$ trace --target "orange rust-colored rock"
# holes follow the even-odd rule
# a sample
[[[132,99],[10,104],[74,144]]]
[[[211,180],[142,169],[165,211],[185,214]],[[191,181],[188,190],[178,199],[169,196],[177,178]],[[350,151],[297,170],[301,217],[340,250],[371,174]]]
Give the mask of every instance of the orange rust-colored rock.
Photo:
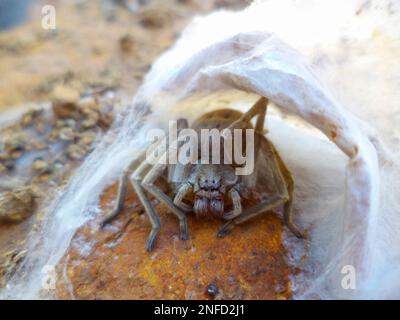
[[[161,228],[153,253],[148,253],[145,249],[145,243],[150,230],[150,224],[145,214],[132,208],[137,204],[134,192],[130,191],[125,202],[125,208],[114,222],[103,230],[98,230],[98,221],[112,205],[117,190],[114,184],[104,192],[101,201],[102,212],[96,220],[87,224],[77,232],[65,257],[60,265],[60,275],[57,287],[57,293],[60,298],[95,299],[205,299],[209,298],[232,299],[288,299],[291,295],[289,276],[292,271],[287,262],[285,249],[282,243],[282,222],[275,214],[270,213],[235,228],[224,239],[217,238],[216,233],[222,221],[199,221],[193,216],[189,217],[190,240],[184,242],[178,239],[178,220],[162,206],[158,204],[157,209],[161,217]],[[207,294],[207,287],[212,284],[218,288],[218,293],[214,298]],[[66,264],[64,269],[61,264]]]

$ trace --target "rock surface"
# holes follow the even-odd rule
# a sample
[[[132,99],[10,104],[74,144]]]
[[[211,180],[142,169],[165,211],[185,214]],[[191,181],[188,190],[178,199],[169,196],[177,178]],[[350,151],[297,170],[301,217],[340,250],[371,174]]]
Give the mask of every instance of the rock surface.
[[[36,206],[36,202],[37,194],[29,187],[21,187],[11,191],[0,192],[0,223],[16,223],[20,222],[24,220],[33,214]]]
[[[150,230],[150,224],[146,216],[138,205],[134,192],[130,191],[125,202],[125,208],[116,220],[102,230],[98,230],[98,221],[112,206],[117,187],[113,185],[104,192],[101,201],[102,211],[97,218],[80,229],[73,239],[69,250],[60,264],[56,295],[64,299],[232,299],[287,299],[291,297],[291,287],[289,277],[294,271],[288,266],[286,252],[282,242],[283,225],[279,217],[272,212],[235,228],[226,237],[221,239],[216,237],[217,230],[221,225],[221,221],[197,221],[193,215],[189,217],[190,240],[184,242],[178,239],[178,220],[161,205],[156,207],[161,217],[161,229],[153,252],[149,253],[145,251],[145,243]]]

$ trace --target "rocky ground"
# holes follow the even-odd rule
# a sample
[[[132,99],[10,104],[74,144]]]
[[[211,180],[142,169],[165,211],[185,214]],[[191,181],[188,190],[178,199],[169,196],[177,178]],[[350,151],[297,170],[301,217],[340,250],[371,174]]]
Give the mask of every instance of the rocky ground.
[[[113,103],[103,95],[91,95],[75,100],[70,97],[64,96],[60,94],[58,98],[54,100],[49,108],[38,108],[27,111],[10,124],[0,129],[0,233],[2,261],[0,261],[0,284],[4,285],[7,278],[11,275],[23,252],[27,234],[31,229],[35,229],[40,221],[39,205],[55,190],[63,187],[71,175],[81,162],[92,150],[95,142],[106,132],[113,122]]]
[[[55,192],[59,192],[79,165],[111,125],[116,114],[116,106],[121,97],[132,95],[157,56],[172,44],[193,15],[205,13],[221,7],[237,9],[247,4],[243,1],[206,0],[144,1],[144,5],[133,8],[126,5],[127,1],[110,1],[101,2],[89,1],[57,1],[57,29],[53,31],[43,30],[39,24],[41,1],[35,3],[31,21],[15,30],[0,34],[0,73],[7,76],[0,79],[0,116],[20,109],[14,106],[31,103],[33,107],[25,107],[20,116],[13,116],[0,130],[0,287],[5,285],[26,253],[26,240],[28,232],[35,232],[40,225],[41,215],[37,208]],[[288,264],[282,238],[283,226],[281,220],[273,213],[239,227],[224,239],[216,239],[216,231],[221,222],[205,222],[189,217],[190,240],[184,243],[177,238],[177,220],[161,206],[156,206],[162,217],[162,228],[154,252],[149,255],[144,248],[150,225],[131,190],[125,202],[125,209],[113,223],[100,231],[97,221],[92,221],[78,230],[65,257],[58,267],[61,273],[66,270],[67,277],[61,275],[57,284],[57,294],[60,298],[99,299],[114,298],[149,299],[153,298],[180,299],[214,298],[219,299],[286,299],[291,297],[290,275],[296,272]],[[113,185],[104,192],[101,201],[104,213],[112,207],[117,187]]]

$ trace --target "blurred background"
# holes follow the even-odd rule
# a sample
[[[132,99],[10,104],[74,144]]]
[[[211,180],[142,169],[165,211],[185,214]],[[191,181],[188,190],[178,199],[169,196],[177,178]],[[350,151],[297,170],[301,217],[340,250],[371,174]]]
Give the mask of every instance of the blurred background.
[[[163,51],[171,45],[193,16],[204,14],[220,8],[238,10],[248,5],[249,1],[239,0],[87,0],[0,0],[0,111],[27,102],[47,101],[62,95],[75,95],[88,90],[95,90],[106,87],[119,87],[134,92],[154,59]]]

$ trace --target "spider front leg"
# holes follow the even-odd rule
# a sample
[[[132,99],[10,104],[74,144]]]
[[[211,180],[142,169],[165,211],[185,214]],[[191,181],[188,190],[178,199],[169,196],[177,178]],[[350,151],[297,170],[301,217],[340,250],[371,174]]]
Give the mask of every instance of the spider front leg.
[[[149,165],[145,159],[140,166],[135,170],[130,179],[133,187],[148,216],[152,226],[152,229],[150,233],[146,244],[146,248],[149,252],[153,250],[155,240],[160,228],[160,220],[158,215],[153,205],[147,196],[142,185],[143,176],[145,175],[150,165]]]
[[[242,214],[230,221],[223,225],[223,226],[218,232],[218,237],[224,237],[233,227],[259,215],[268,211],[283,203],[288,199],[285,198],[278,197],[277,198],[262,202],[261,203],[251,208],[244,210]]]
[[[157,186],[154,183],[158,177],[162,174],[165,169],[167,165],[165,164],[157,164],[147,174],[142,182],[142,186],[157,199],[164,204],[176,215],[179,220],[180,228],[180,237],[183,241],[188,239],[188,234],[187,219],[185,213],[179,208],[174,204],[167,194],[166,194]]]
[[[155,181],[161,176],[168,165],[166,160],[163,164],[162,160],[171,158],[166,156],[168,156],[170,152],[176,149],[179,153],[180,146],[182,145],[182,141],[173,141],[168,145],[167,149],[163,155],[159,158],[158,163],[155,164],[146,175],[141,183],[142,187],[151,194],[162,203],[163,203],[176,215],[179,220],[180,228],[180,237],[183,241],[188,239],[188,233],[187,218],[185,213],[179,207],[174,204],[173,200],[157,186],[155,185]],[[187,121],[181,118],[178,123],[178,130],[187,127]]]
[[[135,170],[138,165],[144,161],[145,157],[145,151],[142,151],[139,155],[128,167],[123,173],[122,177],[119,180],[118,188],[118,192],[114,208],[108,213],[106,215],[100,222],[100,228],[104,228],[104,226],[113,220],[122,210],[124,205],[124,201],[126,196],[129,179],[129,175]]]
[[[191,183],[187,182],[180,186],[177,193],[174,198],[173,203],[179,208],[186,212],[190,212],[192,211],[192,207],[183,202],[183,200],[187,194],[193,190],[193,186]]]
[[[231,197],[233,208],[232,210],[226,213],[224,213],[223,218],[223,219],[227,220],[231,220],[240,215],[242,212],[241,198],[239,192],[233,188],[230,190],[229,191],[229,196]]]

